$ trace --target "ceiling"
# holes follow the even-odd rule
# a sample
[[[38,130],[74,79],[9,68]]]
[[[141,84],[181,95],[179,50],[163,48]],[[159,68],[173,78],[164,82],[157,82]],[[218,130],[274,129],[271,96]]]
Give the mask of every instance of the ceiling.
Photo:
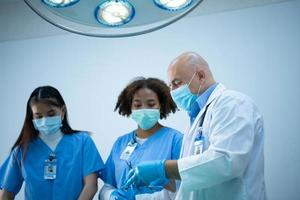
[[[17,2],[22,0],[0,0],[0,5],[8,3],[12,3]]]
[[[25,4],[23,0],[0,0],[0,25],[1,29],[0,34],[0,41],[18,40],[23,39],[33,38],[49,36],[53,35],[66,34],[67,32],[56,27],[50,24],[42,19],[36,14]],[[190,17],[209,14],[247,8],[251,7],[283,2],[293,0],[204,0],[193,12],[188,15]]]

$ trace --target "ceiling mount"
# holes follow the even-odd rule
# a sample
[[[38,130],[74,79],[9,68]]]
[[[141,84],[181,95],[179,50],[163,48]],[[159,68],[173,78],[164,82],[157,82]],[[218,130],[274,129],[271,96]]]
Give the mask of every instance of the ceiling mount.
[[[190,12],[203,1],[201,0],[120,0],[46,0],[24,0],[37,14],[52,24],[70,32],[89,36],[102,37],[121,37],[132,36],[146,33],[160,29],[178,20]]]

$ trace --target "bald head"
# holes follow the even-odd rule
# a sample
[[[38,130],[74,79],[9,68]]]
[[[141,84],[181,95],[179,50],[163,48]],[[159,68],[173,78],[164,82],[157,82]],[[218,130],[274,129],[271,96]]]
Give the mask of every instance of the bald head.
[[[169,82],[173,89],[177,88],[183,84],[190,83],[189,87],[192,93],[201,93],[207,89],[210,86],[215,83],[213,76],[210,70],[207,62],[198,54],[194,52],[185,52],[174,59],[170,64],[168,70],[168,76]]]
[[[208,64],[199,54],[192,52],[187,52],[180,55],[176,58],[170,63],[169,70],[171,70],[175,68],[182,68],[186,70],[190,70],[194,71],[198,69],[209,69]]]

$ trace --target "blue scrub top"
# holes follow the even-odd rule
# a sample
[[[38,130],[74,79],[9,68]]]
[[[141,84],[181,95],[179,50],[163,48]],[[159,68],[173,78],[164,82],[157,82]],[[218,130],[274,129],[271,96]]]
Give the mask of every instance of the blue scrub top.
[[[22,152],[21,148],[15,148],[0,168],[0,188],[8,191],[17,194],[21,188],[23,181],[25,181],[25,199],[32,200],[74,200],[78,198],[83,188],[83,178],[93,173],[97,173],[104,168],[104,164],[94,143],[88,134],[84,132],[77,133],[68,135],[64,135],[56,147],[55,151],[53,151],[39,138],[36,139],[29,144],[25,160],[22,159]],[[44,166],[45,162],[51,153],[56,154],[57,164],[57,175],[55,180],[44,180]]]
[[[138,144],[128,160],[133,168],[139,163],[143,161],[157,160],[161,160],[165,159],[170,160],[179,158],[182,141],[182,134],[176,130],[168,127],[162,127],[155,133],[146,140],[142,145]],[[130,142],[134,142],[136,134],[135,130],[129,133],[118,138],[114,144],[110,154],[105,164],[105,168],[101,176],[102,180],[106,183],[116,188],[121,188],[125,182],[130,168],[126,162],[120,158],[121,154]]]

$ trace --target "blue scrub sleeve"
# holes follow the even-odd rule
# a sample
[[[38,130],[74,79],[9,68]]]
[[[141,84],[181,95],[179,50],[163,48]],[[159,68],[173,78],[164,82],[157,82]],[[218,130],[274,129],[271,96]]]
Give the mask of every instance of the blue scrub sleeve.
[[[83,148],[83,175],[84,177],[89,175],[93,173],[97,173],[104,168],[104,164],[102,159],[99,153],[95,144],[89,135],[88,137],[87,135]]]
[[[113,154],[114,148],[113,148],[105,164],[105,167],[101,175],[101,179],[102,179],[104,183],[108,184],[116,188],[117,186],[116,180],[115,177],[115,166],[113,158]]]
[[[183,135],[180,133],[179,133],[175,135],[175,138],[174,136],[172,143],[173,141],[172,148],[172,159],[176,159],[175,160],[179,159],[180,155],[181,148],[182,144]]]
[[[11,153],[10,155],[1,166],[0,169],[0,189],[3,189],[14,194],[15,195],[19,192],[22,186],[23,180],[23,178],[21,170],[21,161],[22,157],[20,156],[20,152],[18,149],[14,149]]]

